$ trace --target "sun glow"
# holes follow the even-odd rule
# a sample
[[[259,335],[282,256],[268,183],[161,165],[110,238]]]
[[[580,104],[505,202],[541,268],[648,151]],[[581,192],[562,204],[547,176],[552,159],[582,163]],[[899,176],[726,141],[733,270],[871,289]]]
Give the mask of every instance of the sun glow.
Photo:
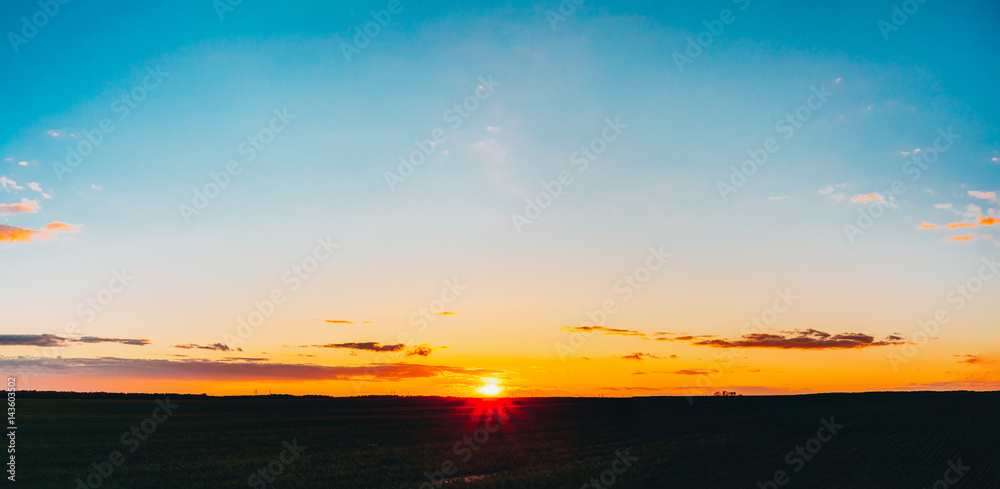
[[[476,389],[477,392],[485,396],[495,396],[499,394],[503,389],[503,388],[496,384],[486,384]]]

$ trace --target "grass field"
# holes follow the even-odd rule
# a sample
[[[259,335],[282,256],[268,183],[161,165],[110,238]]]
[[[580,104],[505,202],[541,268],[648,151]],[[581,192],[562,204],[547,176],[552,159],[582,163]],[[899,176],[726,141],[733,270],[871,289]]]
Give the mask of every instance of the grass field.
[[[620,487],[691,488],[914,488],[933,487],[1000,488],[1000,393],[951,392],[843,394],[772,397],[696,397],[692,406],[685,398],[533,398],[488,400],[420,397],[380,398],[263,397],[229,398],[169,396],[173,414],[150,417],[163,396],[123,399],[45,399],[22,393],[18,401],[17,487],[79,488],[78,478],[104,488],[226,488],[249,487],[306,488],[416,488],[449,475],[441,487],[542,488]]]

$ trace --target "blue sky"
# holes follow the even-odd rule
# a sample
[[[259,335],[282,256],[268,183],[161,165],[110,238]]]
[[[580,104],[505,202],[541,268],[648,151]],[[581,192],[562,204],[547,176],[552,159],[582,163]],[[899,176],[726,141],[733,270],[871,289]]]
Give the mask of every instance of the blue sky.
[[[553,28],[546,14],[560,3],[408,3],[348,62],[341,45],[389,2],[360,2],[350,9],[309,1],[285,5],[244,2],[220,18],[211,2],[163,6],[120,2],[67,4],[25,44],[0,50],[3,121],[0,175],[13,182],[0,189],[0,203],[34,202],[37,211],[7,212],[0,225],[37,232],[54,222],[74,226],[71,232],[51,230],[48,239],[0,242],[5,269],[3,333],[60,334],[66,321],[78,320],[77,303],[102,289],[113,270],[130,269],[136,280],[81,333],[106,337],[151,339],[141,358],[167,358],[177,343],[215,344],[312,249],[317,238],[330,236],[342,246],[246,346],[260,356],[291,354],[300,344],[375,341],[390,343],[412,312],[436,297],[445,280],[457,277],[471,286],[449,327],[431,330],[425,342],[452,347],[432,356],[450,364],[519,371],[503,358],[551,358],[562,325],[579,323],[614,290],[617,279],[644,261],[650,246],[668,249],[674,261],[605,326],[646,331],[668,329],[735,337],[742,319],[769,302],[774,288],[795,287],[809,297],[785,330],[906,334],[938,304],[1000,244],[992,228],[919,229],[998,217],[998,59],[997,4],[927,2],[885,40],[877,22],[892,15],[893,2],[809,5],[791,2],[630,2],[603,4],[587,1]],[[993,355],[999,339],[987,321],[997,308],[982,296],[928,361],[960,354]],[[781,146],[738,191],[720,199],[719,184],[770,137]],[[447,138],[407,180],[391,189],[384,176],[439,127]],[[736,16],[692,62],[679,71],[674,57],[725,8]],[[564,171],[574,178],[532,224],[518,228],[511,219]],[[183,207],[234,159],[242,169],[206,208],[185,218]],[[932,148],[941,130],[961,135],[915,181],[905,169],[915,150]],[[69,174],[52,169],[106,118],[115,127]],[[573,154],[605,133],[609,120],[619,120],[619,133],[583,172]],[[788,139],[776,123],[809,102],[816,90],[829,94]],[[843,231],[871,202],[884,202],[885,214],[852,242]],[[5,7],[4,29],[18,33],[22,17],[38,13],[37,3]],[[321,320],[343,317],[374,321],[368,331],[331,331]],[[140,355],[125,345],[72,345],[84,355]],[[477,92],[486,94],[459,124],[447,114]],[[277,134],[247,159],[248,140],[278,126]],[[534,377],[523,384],[550,390],[554,381]],[[591,346],[593,356],[623,354],[609,346]],[[145,93],[126,113],[121,96]],[[316,357],[328,366],[359,359]],[[900,196],[888,192],[897,179],[906,185]],[[868,360],[885,368],[881,351]]]

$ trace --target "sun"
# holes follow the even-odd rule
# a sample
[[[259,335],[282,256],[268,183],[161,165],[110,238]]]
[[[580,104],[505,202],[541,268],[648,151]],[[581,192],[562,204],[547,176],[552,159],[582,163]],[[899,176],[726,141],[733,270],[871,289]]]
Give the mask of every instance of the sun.
[[[486,384],[476,389],[477,392],[485,396],[495,396],[499,394],[503,389],[503,388],[496,384]]]

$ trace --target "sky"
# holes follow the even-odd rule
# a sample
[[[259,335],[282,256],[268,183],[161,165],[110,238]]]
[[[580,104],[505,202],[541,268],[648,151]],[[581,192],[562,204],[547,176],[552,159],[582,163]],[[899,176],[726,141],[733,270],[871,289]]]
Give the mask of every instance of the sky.
[[[184,4],[20,2],[3,6],[0,94],[0,301],[0,371],[17,379],[18,389],[229,394],[419,395],[612,396],[709,394],[724,390],[750,395],[883,390],[998,389],[1000,286],[1000,132],[998,5],[992,2],[851,2],[821,5],[789,1],[643,2],[351,2],[215,2]]]

